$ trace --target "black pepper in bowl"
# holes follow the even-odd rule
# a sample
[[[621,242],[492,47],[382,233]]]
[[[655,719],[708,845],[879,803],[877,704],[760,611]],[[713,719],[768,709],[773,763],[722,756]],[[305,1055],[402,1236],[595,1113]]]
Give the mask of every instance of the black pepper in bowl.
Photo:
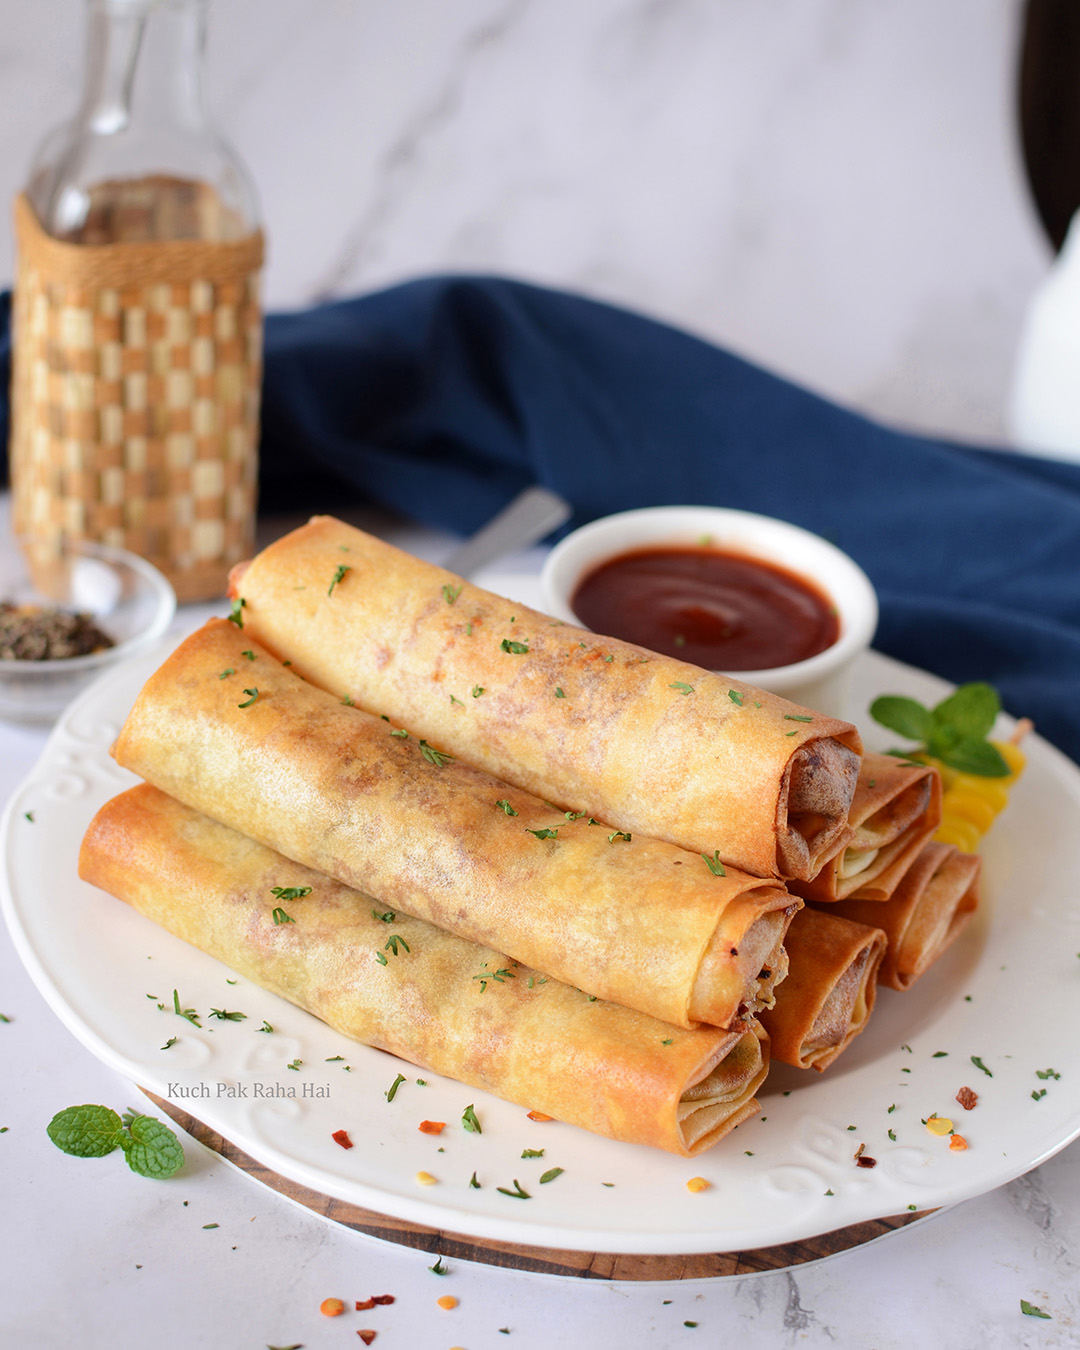
[[[74,613],[46,607],[0,602],[0,660],[42,661],[71,658],[91,654],[116,645],[114,641],[99,628],[93,616],[87,613]]]

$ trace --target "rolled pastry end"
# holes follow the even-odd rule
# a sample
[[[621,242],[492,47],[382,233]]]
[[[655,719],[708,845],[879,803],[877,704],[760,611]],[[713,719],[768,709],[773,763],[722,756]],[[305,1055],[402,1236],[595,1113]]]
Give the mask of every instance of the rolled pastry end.
[[[769,1064],[769,1040],[759,1022],[752,1020],[733,1033],[733,1040],[718,1051],[714,1060],[705,1066],[699,1078],[684,1089],[678,1105],[678,1128],[687,1156],[693,1156],[709,1148],[743,1121],[756,1114],[761,1109],[754,1095],[767,1076]]]
[[[777,806],[777,865],[780,876],[809,881],[834,857],[853,835],[848,818],[859,775],[860,755],[834,737],[823,737],[803,744],[793,755],[787,766]]]
[[[774,1005],[776,987],[788,973],[788,958],[783,944],[792,919],[802,904],[780,888],[764,887],[744,893],[726,912],[703,957],[692,990],[688,1014],[690,1021],[724,1027]]]
[[[886,951],[886,935],[882,930],[841,917],[828,910],[805,909],[796,916],[788,935],[789,977],[778,991],[775,1006],[761,1015],[772,1041],[774,1058],[795,1067],[825,1070],[865,1027],[874,1008],[879,970]]]
[[[887,935],[888,945],[878,978],[883,985],[901,991],[906,990],[934,964],[959,935],[977,909],[981,858],[960,852],[955,846],[933,841],[926,843],[886,902],[848,900],[834,907],[847,918],[881,927]]]

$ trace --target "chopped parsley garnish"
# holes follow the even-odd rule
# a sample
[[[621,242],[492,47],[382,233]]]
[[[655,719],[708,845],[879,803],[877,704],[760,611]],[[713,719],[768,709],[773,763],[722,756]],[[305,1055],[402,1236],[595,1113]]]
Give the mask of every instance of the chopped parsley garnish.
[[[346,706],[355,706],[354,700],[352,699],[351,695],[347,694],[342,698],[341,703]]]
[[[253,650],[248,649],[240,654],[251,661],[255,661],[257,659],[256,655]]]
[[[514,1190],[502,1187],[496,1187],[497,1191],[513,1198],[519,1198],[528,1199],[532,1197],[526,1192],[525,1192],[517,1179],[513,1179],[513,1184]]]
[[[218,675],[219,680],[223,680],[236,673],[234,668],[227,668]]]
[[[1026,1300],[1020,1299],[1020,1306],[1022,1314],[1048,1320],[1053,1320],[1050,1315],[1035,1305]]]
[[[539,1158],[544,1156],[544,1150],[524,1149],[521,1155],[521,1159]]]
[[[169,1038],[164,1045],[159,1048],[162,1050],[167,1050],[177,1043],[178,1038],[174,1036]]]
[[[673,682],[668,687],[677,690],[684,695],[688,695],[694,692],[693,686],[684,682]]]
[[[784,714],[784,719],[808,723],[813,722],[813,717],[808,715]]]
[[[985,1065],[981,1058],[977,1056],[970,1056],[971,1063],[989,1077],[993,1077],[992,1073]]]
[[[341,583],[346,575],[352,569],[344,564],[339,564],[336,569],[327,593],[328,597],[332,594],[333,590]]]
[[[455,587],[448,583],[442,585],[441,589],[443,597],[448,605],[453,605],[460,594],[462,589],[462,584],[459,584]]]
[[[388,966],[388,960],[384,953],[380,951],[381,952],[376,952],[376,959],[379,964],[383,966]]]
[[[406,1081],[405,1075],[398,1074],[391,1086],[384,1095],[387,1101],[392,1103],[400,1085]]]
[[[390,950],[395,957],[399,955],[399,946],[409,953],[410,949],[406,941],[399,935],[393,934],[388,939],[383,950]]]
[[[273,1033],[274,1029],[268,1021],[264,1019],[263,1025],[259,1028],[257,1030],[262,1033]]]
[[[556,839],[558,835],[558,829],[544,828],[540,829],[527,829],[526,832],[533,834],[538,840]]]
[[[290,901],[302,898],[310,894],[312,889],[309,885],[304,887],[275,887],[271,889],[271,894],[284,901]]]
[[[890,1128],[887,1132],[888,1136],[891,1141],[895,1142],[897,1137],[894,1131]]]
[[[399,729],[397,730],[393,730],[389,733],[392,737],[402,739],[407,739],[409,735],[408,731],[404,729]]]
[[[1032,1090],[1031,1095],[1032,1100],[1038,1101],[1047,1094],[1047,1088],[1042,1088],[1037,1090]]]
[[[700,855],[710,871],[714,876],[725,877],[726,873],[724,866],[720,859],[718,850],[715,850],[712,858],[704,854]]]
[[[1060,1080],[1061,1074],[1052,1068],[1044,1070],[1036,1071],[1036,1077],[1042,1080],[1051,1079]]]
[[[492,980],[499,983],[504,983],[508,979],[516,978],[515,972],[502,968],[493,972],[487,971],[485,962],[485,969],[472,978],[480,982],[481,992],[486,991],[487,983]]]
[[[728,689],[728,695],[729,699],[738,706],[743,706],[744,700],[742,693],[733,689]]]
[[[561,687],[556,687],[555,692],[555,698],[565,698],[565,693]]]
[[[246,1020],[247,1015],[241,1012],[231,1012],[220,1009],[211,1008],[209,1016],[222,1020],[237,1021]]]
[[[197,1027],[201,1027],[198,1014],[192,1009],[181,1009],[178,991],[174,988],[173,995],[174,1011],[176,1015],[184,1018]]]
[[[246,688],[242,691],[249,696],[247,700],[237,705],[240,708],[247,708],[257,701],[259,694],[257,687],[252,688]]]
[[[943,1057],[947,1057],[948,1052],[939,1051],[933,1053],[932,1057],[935,1058]]]
[[[630,832],[619,831],[615,831],[607,836],[609,844],[616,842],[632,842],[632,836]]]
[[[485,692],[485,687],[478,685],[474,685],[471,691],[471,696],[475,699],[481,697]]]
[[[447,753],[438,751],[432,747],[424,740],[420,740],[419,744],[423,757],[429,762],[437,767],[443,767],[447,762],[452,761],[454,757]]]
[[[508,800],[502,799],[495,803],[496,807],[502,809],[507,816],[517,816],[518,812],[512,807]]]
[[[427,1268],[432,1272],[440,1276],[448,1274],[450,1269],[443,1264],[441,1255],[437,1255],[435,1264]]]
[[[373,918],[385,923],[392,923],[396,918],[396,911],[388,911],[381,913],[374,909],[371,912]]]
[[[475,1170],[470,1178],[469,1185],[470,1188],[480,1189],[481,1185],[478,1180]]]
[[[462,1123],[466,1131],[472,1133],[481,1134],[482,1130],[481,1125],[475,1113],[473,1105],[469,1104],[465,1109],[462,1115]]]
[[[272,913],[273,924],[277,925],[295,923],[295,921],[282,907],[275,907]]]
[[[500,644],[500,649],[504,652],[514,654],[526,654],[529,650],[527,643],[507,639],[503,639]]]
[[[546,1184],[563,1174],[564,1169],[560,1167],[554,1167],[544,1172],[539,1179],[539,1184]]]
[[[246,606],[246,600],[242,598],[237,598],[232,601],[231,611],[228,617],[229,621],[233,623],[239,628],[243,629],[243,618],[242,611]]]
[[[285,1066],[290,1070],[298,1071],[303,1063],[302,1059],[296,1058]]]
[[[463,707],[466,705],[462,701],[452,694],[449,697],[451,704]]]

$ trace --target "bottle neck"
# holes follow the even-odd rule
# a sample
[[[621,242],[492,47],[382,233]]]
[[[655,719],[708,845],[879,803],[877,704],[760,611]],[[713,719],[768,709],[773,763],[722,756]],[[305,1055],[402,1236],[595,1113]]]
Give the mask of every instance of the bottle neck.
[[[199,131],[207,126],[202,85],[206,24],[206,0],[89,0],[86,72],[80,120],[91,135],[109,136],[126,131],[133,121],[146,128],[156,126]]]

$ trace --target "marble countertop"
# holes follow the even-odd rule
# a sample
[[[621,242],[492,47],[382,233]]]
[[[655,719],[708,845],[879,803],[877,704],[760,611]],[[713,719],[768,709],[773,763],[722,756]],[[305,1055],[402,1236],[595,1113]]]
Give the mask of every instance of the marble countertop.
[[[168,1184],[141,1179],[113,1159],[83,1160],[61,1154],[44,1131],[54,1112],[77,1102],[103,1102],[119,1109],[142,1102],[138,1089],[96,1060],[66,1029],[33,986],[4,930],[0,935],[0,1040],[4,1052],[0,1142],[5,1219],[0,1257],[0,1343],[31,1348],[127,1344],[169,1350],[198,1346],[214,1350],[302,1345],[309,1350],[345,1345],[361,1327],[377,1330],[376,1346],[547,1349],[553,1345],[681,1347],[737,1338],[747,1350],[792,1346],[889,1350],[923,1343],[968,1346],[1071,1346],[1080,1344],[1080,1143],[1068,1147],[1040,1167],[997,1191],[918,1221],[902,1231],[825,1261],[755,1276],[643,1283],[558,1278],[453,1259],[443,1279],[430,1273],[435,1256],[384,1243],[338,1226],[273,1193],[185,1135],[186,1167]],[[45,731],[0,725],[0,804],[4,804],[44,749]],[[317,1309],[327,1296],[351,1302],[384,1292],[395,1295],[394,1305],[328,1320]],[[447,541],[408,531],[400,541],[438,558]],[[1046,1311],[1048,1320],[1023,1315],[1021,1299]],[[185,629],[203,614],[193,606],[179,617]],[[518,570],[537,566],[539,554],[519,556]],[[460,1300],[451,1312],[436,1306],[445,1293]]]

